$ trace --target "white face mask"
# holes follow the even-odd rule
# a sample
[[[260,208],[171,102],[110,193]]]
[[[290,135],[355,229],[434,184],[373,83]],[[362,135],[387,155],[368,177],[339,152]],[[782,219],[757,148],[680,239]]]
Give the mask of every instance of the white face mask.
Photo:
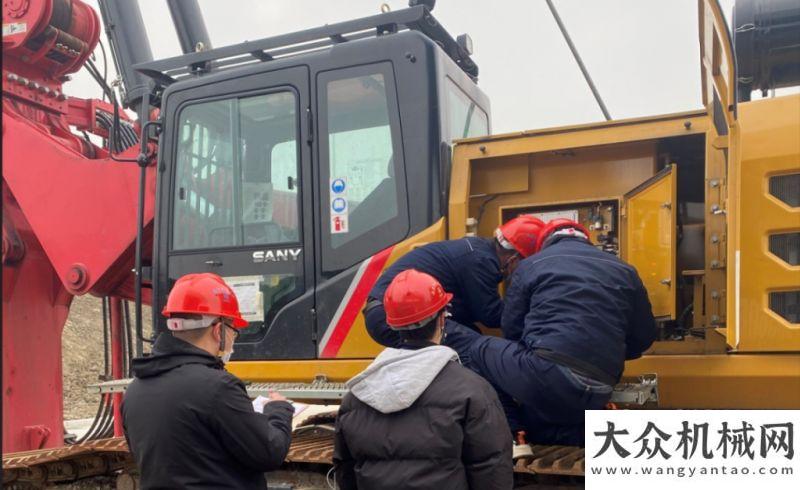
[[[230,361],[231,357],[234,352],[233,344],[235,343],[235,336],[231,342],[230,351],[221,351],[222,353],[218,355],[222,361],[222,362],[226,364]],[[227,342],[227,329],[232,327],[228,327],[223,324],[221,327],[221,333],[223,336],[220,343],[220,349],[224,349],[225,345]]]
[[[227,364],[230,360],[234,350],[232,347],[231,350],[227,352],[222,354],[220,357],[223,362],[223,363]]]

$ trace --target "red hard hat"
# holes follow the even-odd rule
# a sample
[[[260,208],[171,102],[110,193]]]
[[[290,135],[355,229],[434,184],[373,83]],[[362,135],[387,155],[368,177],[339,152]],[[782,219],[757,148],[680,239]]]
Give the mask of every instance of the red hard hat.
[[[219,275],[211,273],[186,274],[177,280],[168,297],[167,302],[161,313],[168,318],[174,314],[194,314],[218,316],[232,319],[234,328],[242,328],[248,325],[247,321],[243,319],[240,312],[237,298],[234,292]]]
[[[408,269],[400,273],[394,278],[385,292],[383,301],[386,314],[386,322],[390,327],[398,329],[413,329],[420,322],[431,317],[445,307],[452,300],[453,295],[444,291],[440,283],[431,275],[412,269]]]
[[[584,226],[574,221],[564,218],[557,218],[548,222],[541,233],[536,244],[536,252],[540,251],[548,237],[558,230],[566,228],[571,228],[585,235],[586,239],[588,240],[590,235]]]
[[[499,243],[505,248],[509,248],[509,244],[515,250],[524,258],[528,257],[536,252],[536,243],[540,236],[542,228],[546,225],[541,220],[530,215],[521,215],[503,224],[495,231],[495,235]]]

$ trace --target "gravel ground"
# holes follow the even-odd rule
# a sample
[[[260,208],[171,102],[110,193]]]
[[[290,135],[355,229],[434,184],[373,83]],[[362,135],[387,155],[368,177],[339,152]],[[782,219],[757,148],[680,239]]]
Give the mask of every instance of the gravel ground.
[[[97,382],[104,371],[103,348],[102,299],[88,295],[74,298],[67,321],[63,330],[62,355],[64,394],[64,420],[82,419],[95,417],[100,395],[90,393],[86,387]],[[145,336],[151,331],[150,308],[144,305],[143,312]],[[132,322],[134,319],[134,310],[132,302],[130,308]]]

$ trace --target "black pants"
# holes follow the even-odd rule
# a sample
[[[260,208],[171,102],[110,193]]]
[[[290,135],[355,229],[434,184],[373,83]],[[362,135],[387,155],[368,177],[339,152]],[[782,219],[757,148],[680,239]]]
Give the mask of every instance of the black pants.
[[[489,381],[501,395],[501,400],[512,428],[521,425],[526,429],[528,441],[539,444],[584,445],[584,410],[603,409],[610,398],[613,387],[576,374],[566,367],[552,362],[539,356],[524,343],[494,337],[478,335],[472,331],[455,324],[448,324],[445,344],[457,351],[463,363]],[[517,401],[518,405],[508,403],[509,399]]]

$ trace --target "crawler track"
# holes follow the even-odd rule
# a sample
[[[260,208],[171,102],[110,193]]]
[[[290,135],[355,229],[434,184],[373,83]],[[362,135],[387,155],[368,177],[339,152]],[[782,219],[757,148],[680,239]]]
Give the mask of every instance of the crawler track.
[[[126,475],[127,479],[137,471],[124,438],[119,437],[78,444],[61,448],[8,454],[3,456],[3,487],[33,488],[56,484],[64,484],[101,476]],[[333,414],[324,414],[309,418],[305,425],[295,429],[292,443],[286,461],[296,467],[303,464],[316,465],[332,465],[334,438]],[[584,449],[575,447],[561,446],[533,446],[533,459],[517,461],[515,472],[521,474],[561,477],[583,477],[585,469]]]

